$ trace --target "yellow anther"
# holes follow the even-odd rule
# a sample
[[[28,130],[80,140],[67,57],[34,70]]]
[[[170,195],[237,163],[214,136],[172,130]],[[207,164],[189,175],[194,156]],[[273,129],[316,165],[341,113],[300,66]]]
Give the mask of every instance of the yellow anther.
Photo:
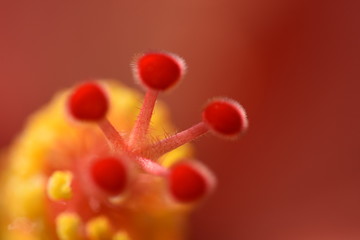
[[[71,198],[72,197],[72,193],[71,184],[73,177],[72,173],[68,171],[55,171],[51,176],[48,182],[47,187],[47,191],[50,198],[50,199],[55,200],[67,200]]]
[[[61,240],[80,240],[81,238],[79,230],[80,230],[81,221],[78,215],[73,213],[61,213],[56,219],[56,229],[58,237]]]
[[[130,238],[127,233],[123,231],[121,231],[117,232],[113,237],[112,240],[130,240]]]
[[[86,230],[88,237],[92,240],[110,240],[111,238],[112,233],[111,232],[111,227],[109,222],[107,218],[102,216],[93,219],[88,222],[86,226]]]

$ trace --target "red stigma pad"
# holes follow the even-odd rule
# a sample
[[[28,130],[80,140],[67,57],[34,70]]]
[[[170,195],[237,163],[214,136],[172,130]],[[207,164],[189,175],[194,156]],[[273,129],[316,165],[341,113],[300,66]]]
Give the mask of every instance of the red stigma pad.
[[[100,158],[95,160],[91,166],[90,173],[91,171],[91,176],[96,185],[101,189],[106,192],[114,195],[122,193],[125,188],[127,181],[127,173],[126,168],[122,162],[118,159],[114,157],[107,157],[105,158]]]
[[[183,163],[177,165],[172,169],[170,173],[169,180],[170,191],[175,200],[185,203],[192,202],[199,200],[206,194],[208,188],[208,184],[206,179],[204,175],[200,173],[200,171],[190,164]]]
[[[182,64],[179,60],[172,56],[167,54],[161,53],[151,53],[143,55],[138,61],[137,64],[137,68],[138,76],[140,80],[143,84],[149,88],[154,90],[163,91],[168,89],[176,84],[180,80],[183,69],[182,68]]]
[[[216,100],[211,102],[207,105],[203,111],[203,121],[208,124],[211,129],[216,132],[222,135],[231,137],[236,136],[241,133],[246,129],[247,125],[247,120],[245,114],[240,105],[235,102],[231,100]]]
[[[105,117],[109,106],[107,96],[103,90],[98,84],[90,82],[91,83],[85,83],[79,86],[74,90],[69,99],[69,108],[71,115],[75,118],[79,120],[90,121],[96,121],[100,120]]]

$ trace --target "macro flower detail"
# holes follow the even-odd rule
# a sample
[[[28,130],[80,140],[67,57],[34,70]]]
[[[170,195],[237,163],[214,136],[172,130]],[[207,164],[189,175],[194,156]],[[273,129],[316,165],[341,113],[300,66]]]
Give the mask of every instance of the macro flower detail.
[[[212,192],[216,184],[215,177],[205,165],[191,156],[191,148],[187,143],[209,132],[225,139],[235,139],[246,131],[248,124],[245,112],[241,105],[235,101],[227,98],[213,98],[204,108],[201,121],[190,128],[170,136],[165,136],[160,130],[171,132],[173,128],[161,103],[156,104],[158,94],[171,88],[182,79],[186,69],[184,61],[175,54],[161,53],[141,54],[133,64],[134,77],[147,89],[139,114],[137,107],[138,97],[135,92],[112,81],[91,81],[85,82],[64,93],[59,94],[49,106],[32,117],[27,127],[9,153],[9,172],[5,175],[4,186],[5,194],[2,204],[6,201],[11,201],[6,211],[6,220],[1,229],[0,236],[7,240],[30,239],[87,240],[179,240],[186,239],[186,224],[189,213]]]

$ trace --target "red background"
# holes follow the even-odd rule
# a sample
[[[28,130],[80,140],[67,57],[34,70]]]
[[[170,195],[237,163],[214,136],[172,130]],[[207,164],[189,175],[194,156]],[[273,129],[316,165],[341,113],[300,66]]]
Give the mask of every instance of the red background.
[[[248,134],[238,142],[225,142],[209,136],[196,143],[198,157],[213,169],[219,180],[219,188],[212,198],[194,214],[192,222],[192,239],[303,240],[360,240],[360,150],[359,71],[360,56],[359,4],[355,1],[316,0],[312,1],[298,0],[224,0],[220,1],[192,0],[177,1],[169,0],[48,1],[0,0],[0,90],[1,126],[0,144],[6,147],[21,129],[27,116],[49,100],[56,91],[85,78],[116,78],[134,87],[129,66],[133,54],[154,49],[168,50],[179,54],[186,59],[189,66],[188,76],[176,90],[161,96],[170,105],[175,123],[182,129],[199,120],[200,109],[208,97],[226,95],[239,100],[248,111],[250,126]]]

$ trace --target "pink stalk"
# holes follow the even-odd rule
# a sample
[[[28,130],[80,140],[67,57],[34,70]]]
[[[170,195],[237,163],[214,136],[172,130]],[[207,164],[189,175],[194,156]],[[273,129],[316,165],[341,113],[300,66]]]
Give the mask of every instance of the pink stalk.
[[[152,160],[140,157],[138,157],[137,156],[136,161],[139,165],[141,168],[141,169],[150,174],[158,176],[167,176],[168,174],[168,169],[153,161]]]
[[[201,136],[209,131],[209,129],[205,123],[201,122],[185,130],[165,139],[158,142],[152,145],[148,146],[141,150],[146,156],[152,159],[156,159],[163,155],[164,154],[177,148]]]
[[[128,148],[127,147],[123,139],[117,131],[113,126],[108,120],[109,119],[105,119],[99,123],[99,125],[104,134],[109,141],[113,147],[113,148],[117,150],[119,149],[123,150]],[[162,166],[157,163],[152,161],[152,160],[140,157],[134,156],[130,156],[133,154],[129,152],[127,153],[122,153],[128,155],[129,159],[134,159],[135,161],[140,167],[144,172],[154,175],[161,176],[167,176],[168,172],[168,170]]]
[[[136,149],[141,147],[144,143],[145,139],[149,126],[153,111],[158,94],[158,91],[153,90],[149,89],[146,94],[144,98],[144,101],[138,117],[133,128],[132,132],[131,132],[129,140],[128,145],[130,149]]]
[[[100,128],[106,137],[113,147],[115,149],[120,149],[124,150],[127,148],[123,139],[120,135],[119,133],[109,121],[109,120],[105,118],[105,119],[101,121],[98,123]]]

